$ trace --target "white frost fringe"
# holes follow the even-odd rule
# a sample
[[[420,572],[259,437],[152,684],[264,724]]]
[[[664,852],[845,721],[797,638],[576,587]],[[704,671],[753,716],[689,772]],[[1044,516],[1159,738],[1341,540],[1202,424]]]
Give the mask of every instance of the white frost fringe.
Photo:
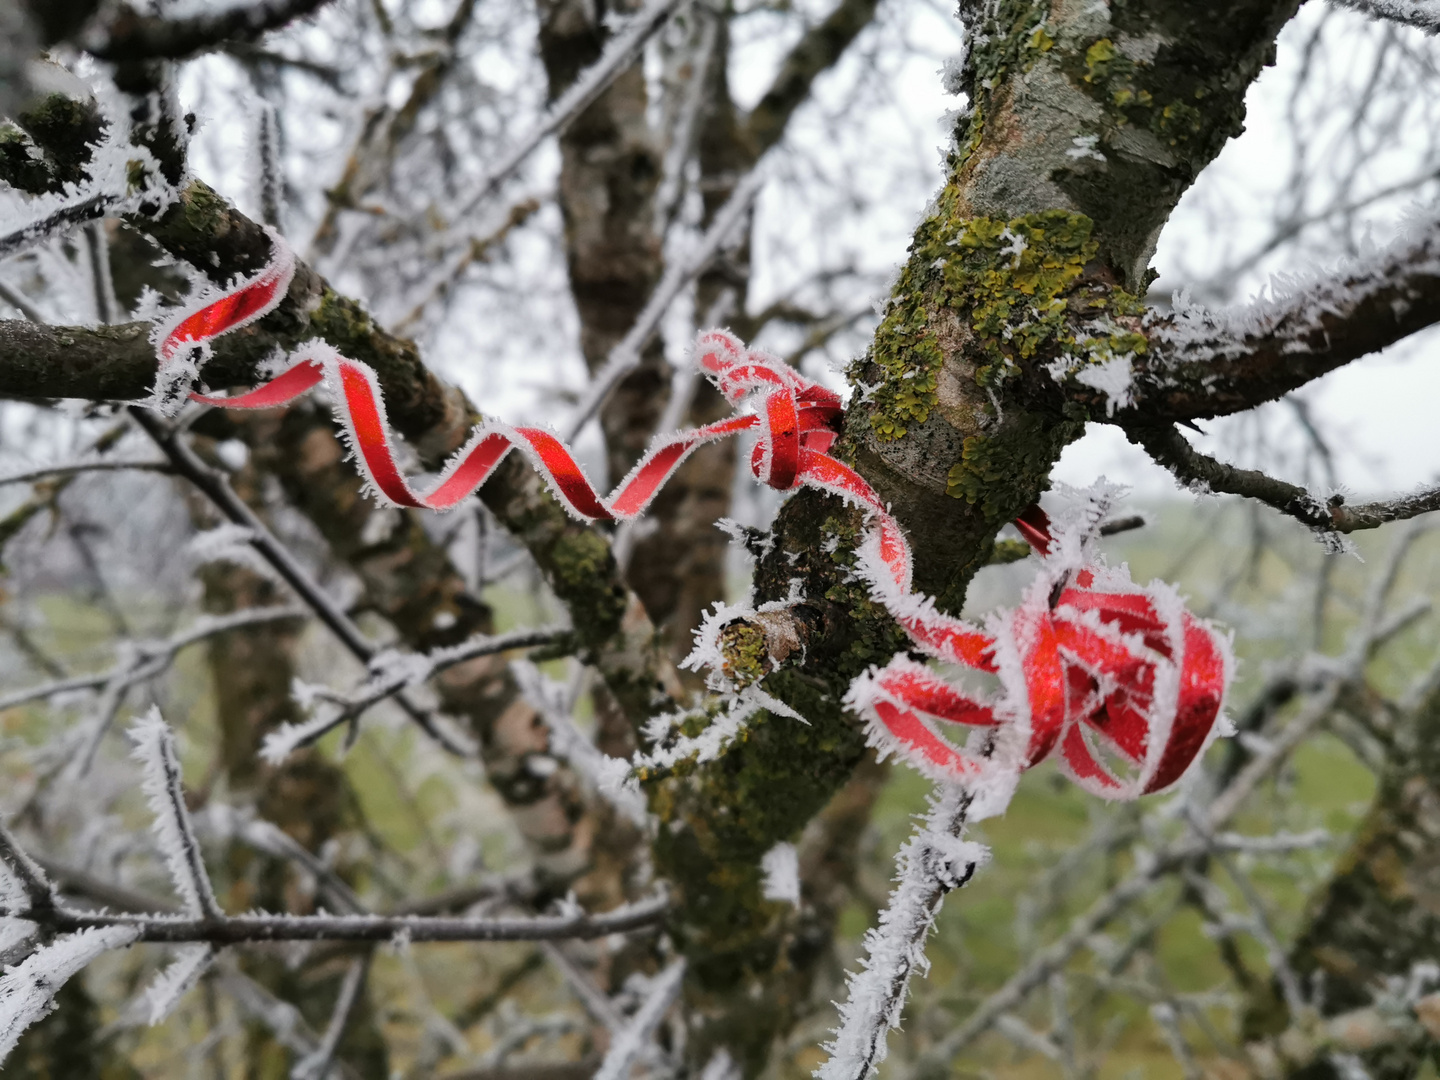
[[[190,914],[199,916],[218,912],[219,908],[202,861],[200,850],[184,800],[181,785],[181,772],[172,731],[162,718],[158,708],[152,708],[147,715],[134,723],[128,734],[135,747],[132,755],[143,767],[142,789],[155,816],[154,831],[175,887]]]
[[[819,1080],[866,1080],[886,1057],[887,1030],[898,1027],[912,974],[929,970],[923,947],[945,892],[959,885],[990,858],[987,847],[955,836],[957,825],[963,827],[969,795],[957,786],[940,786],[931,798],[929,811],[919,829],[896,853],[897,887],[892,891],[887,908],[880,913],[878,926],[866,933],[863,970],[848,976],[848,1001],[839,1007],[839,1023],[833,1032],[835,1039],[824,1047],[830,1057],[813,1075]]]
[[[169,1016],[184,995],[195,986],[214,961],[218,951],[210,944],[197,943],[178,947],[170,964],[155,977],[145,992],[144,998],[148,1011],[148,1023],[153,1026],[159,1024]]]
[[[10,968],[0,978],[0,1064],[6,1059],[26,1029],[53,1011],[55,994],[71,978],[104,952],[130,945],[137,937],[139,931],[133,927],[110,927],[102,929],[87,929],[61,938],[38,950],[20,964]]]

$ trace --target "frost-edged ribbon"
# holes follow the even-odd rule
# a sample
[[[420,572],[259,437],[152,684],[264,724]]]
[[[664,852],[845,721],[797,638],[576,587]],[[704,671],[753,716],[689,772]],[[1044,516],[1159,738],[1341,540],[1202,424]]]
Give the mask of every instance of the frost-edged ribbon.
[[[871,527],[859,550],[858,566],[875,596],[905,629],[916,651],[948,664],[998,674],[1003,690],[993,702],[977,701],[926,666],[902,655],[854,680],[847,700],[869,723],[872,742],[938,779],[971,783],[987,775],[1018,773],[1059,750],[1067,771],[1085,788],[1115,799],[1161,790],[1179,778],[1209,740],[1219,718],[1231,666],[1227,644],[1218,632],[1190,614],[1168,586],[1136,587],[1125,572],[1096,564],[1072,565],[1052,554],[1049,521],[1034,506],[1015,524],[1046,561],[1046,568],[1019,608],[992,618],[984,630],[938,610],[932,599],[912,591],[912,555],[902,529],[861,475],[828,453],[837,435],[842,399],[772,356],[748,349],[727,331],[708,331],[697,340],[695,361],[733,406],[750,410],[702,428],[657,437],[639,463],[608,497],[597,491],[568,447],[548,429],[482,422],[428,490],[417,490],[400,469],[375,371],[317,340],[301,345],[279,376],[234,398],[191,394],[200,403],[252,410],[284,405],[320,384],[327,383],[357,459],[378,497],[397,506],[450,510],[478,489],[513,448],[525,455],[569,513],[584,521],[630,520],[643,512],[676,469],[700,445],[751,430],[758,436],[749,462],[756,479],[781,491],[810,486],[839,496],[868,513]],[[217,300],[207,301],[167,322],[157,341],[160,387],[177,355],[208,355],[209,341],[266,313],[285,294],[294,260],[277,235],[275,263]],[[941,735],[941,722],[983,729],[984,747],[969,754]]]
[[[854,680],[846,703],[871,720],[871,744],[899,754],[923,773],[943,781],[975,781],[994,771],[1013,772],[1031,767],[1058,750],[1063,768],[1080,786],[1109,799],[1130,798],[1168,788],[1183,775],[1216,731],[1233,665],[1227,638],[1188,612],[1173,589],[1159,581],[1141,589],[1124,570],[1092,563],[1073,570],[1050,568],[1028,589],[1019,608],[993,617],[987,627],[989,670],[998,671],[1002,691],[991,703],[976,700],[928,667],[902,655]],[[965,753],[942,734],[944,723],[983,729],[979,753]],[[920,650],[942,659],[952,659],[922,645]]]

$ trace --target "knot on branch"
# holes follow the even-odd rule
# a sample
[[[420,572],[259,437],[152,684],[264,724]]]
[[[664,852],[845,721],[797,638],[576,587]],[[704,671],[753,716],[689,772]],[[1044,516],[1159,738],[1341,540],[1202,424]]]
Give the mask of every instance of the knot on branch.
[[[792,660],[802,661],[813,628],[810,609],[800,604],[792,604],[777,609],[758,612],[733,620],[721,628],[717,639],[723,675],[737,688],[753,685]]]

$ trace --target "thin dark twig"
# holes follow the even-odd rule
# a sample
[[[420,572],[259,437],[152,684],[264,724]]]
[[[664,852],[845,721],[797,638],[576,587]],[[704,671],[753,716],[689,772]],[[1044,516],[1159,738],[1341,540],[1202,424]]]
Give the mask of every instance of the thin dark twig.
[[[346,972],[330,1021],[316,1051],[296,1064],[291,1075],[299,1080],[325,1080],[342,1037],[363,991],[371,963],[371,952],[367,952],[352,961]]]
[[[1131,427],[1125,428],[1128,436],[1183,482],[1203,484],[1208,491],[1240,495],[1257,500],[1321,532],[1348,533],[1376,528],[1384,524],[1411,518],[1440,509],[1440,487],[1427,488],[1397,499],[1347,506],[1342,495],[1334,495],[1324,503],[1306,489],[1260,472],[1223,463],[1194,449],[1175,427]]]
[[[17,289],[0,280],[0,300],[14,308],[23,315],[25,319],[37,323],[41,323],[45,321],[41,312]]]
[[[0,711],[59,694],[102,687],[112,684],[128,686],[160,674],[181,649],[220,633],[273,621],[305,618],[309,613],[304,607],[287,605],[244,609],[226,616],[203,618],[189,629],[165,641],[135,643],[138,655],[131,661],[123,662],[103,672],[61,678],[0,697]]]
[[[44,241],[79,224],[104,217],[107,211],[121,199],[110,192],[101,192],[75,203],[60,207],[44,217],[0,237],[0,260],[6,259],[36,244]],[[30,318],[24,307],[19,309]]]
[[[679,0],[654,0],[629,20],[624,30],[612,37],[599,58],[576,77],[569,87],[549,108],[536,126],[514,145],[465,197],[459,200],[457,211],[450,220],[463,220],[471,215],[479,204],[495,192],[545,139],[563,129],[591,103],[605,91],[619,74],[628,70],[648,40],[668,22],[670,16],[679,5]]]
[[[572,441],[589,419],[599,410],[614,387],[639,364],[642,351],[657,329],[669,306],[685,287],[708,268],[743,218],[748,214],[766,179],[765,170],[757,166],[737,184],[729,199],[719,210],[695,249],[669,266],[626,335],[610,350],[605,362],[582,392],[579,403],[562,428],[563,437]]]
[[[318,584],[233,489],[224,475],[201,460],[178,433],[171,429],[159,418],[143,408],[131,406],[130,414],[170,459],[177,472],[197,487],[231,522],[250,530],[249,542],[354,656],[367,666],[378,652],[349,617]],[[409,717],[444,748],[460,756],[468,756],[471,748],[457,742],[440,727],[432,716],[401,693],[395,698]]]
[[[19,472],[4,475],[0,475],[0,485],[27,483],[58,476],[68,476],[86,472],[131,470],[170,473],[174,471],[170,463],[161,461],[116,459],[112,460],[78,461],[45,466],[39,466]]]
[[[457,645],[439,648],[427,654],[411,654],[412,664],[393,671],[374,674],[365,684],[348,694],[321,693],[316,697],[331,708],[305,723],[282,729],[271,737],[266,753],[283,756],[279,748],[283,744],[285,754],[314,743],[336,728],[359,719],[371,708],[405,689],[451,667],[469,660],[519,649],[552,646],[566,640],[572,631],[565,627],[544,627],[536,629],[523,629],[497,635],[478,635]]]
[[[27,856],[41,867],[59,890],[68,896],[84,898],[110,909],[137,913],[158,912],[172,915],[179,909],[166,900],[99,878],[84,870],[59,861],[41,852]]]
[[[598,915],[576,911],[558,915],[483,919],[459,917],[423,917],[407,915],[284,915],[250,914],[209,919],[156,913],[86,912],[58,906],[48,911],[0,909],[0,917],[23,917],[39,923],[59,934],[116,926],[135,927],[138,941],[173,944],[204,942],[218,946],[287,941],[385,942],[398,939],[413,942],[587,940],[647,928],[660,922],[669,910],[669,899],[659,896]]]
[[[1144,515],[1137,514],[1109,520],[1104,522],[1099,526],[1097,531],[1100,536],[1111,536],[1145,527],[1149,523]]]
[[[207,921],[223,920],[224,914],[213,891],[190,813],[185,801],[179,760],[172,730],[159,721],[157,711],[131,731],[131,737],[137,741],[137,753],[144,756],[147,774],[160,785],[159,790],[150,790],[157,832],[162,839],[162,846],[168,846],[167,861],[176,889],[186,902],[187,912]]]

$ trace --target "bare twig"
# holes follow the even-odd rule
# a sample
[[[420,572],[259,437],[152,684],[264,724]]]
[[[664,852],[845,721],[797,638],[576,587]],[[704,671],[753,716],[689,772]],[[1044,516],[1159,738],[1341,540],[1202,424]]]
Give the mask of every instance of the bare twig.
[[[79,224],[104,217],[107,211],[121,202],[120,196],[106,192],[100,192],[53,210],[44,217],[0,237],[0,260],[4,260]],[[28,319],[30,314],[21,309]]]
[[[177,910],[168,901],[146,893],[139,892],[97,877],[87,871],[61,862],[43,853],[35,853],[28,856],[41,867],[62,893],[92,901],[107,908],[138,913],[150,912],[173,913]]]
[[[620,1032],[624,1026],[624,1019],[609,999],[564,952],[557,944],[545,942],[540,946],[544,954],[560,973],[569,987],[592,1018],[612,1033]]]
[[[244,823],[237,831],[237,835],[244,843],[258,851],[293,862],[314,878],[331,901],[353,914],[365,914],[367,909],[347,883],[328,865],[288,834],[268,821],[252,820]]]
[[[1322,532],[1346,533],[1377,528],[1384,524],[1440,510],[1440,487],[1428,488],[1394,500],[1347,506],[1342,496],[1336,495],[1324,503],[1304,488],[1256,471],[1222,463],[1194,449],[1175,427],[1134,427],[1127,427],[1127,435],[1149,453],[1153,459],[1187,483],[1204,485],[1210,491],[1240,495],[1255,499]]]
[[[42,313],[17,289],[0,280],[0,299],[21,313],[25,319],[35,323],[41,323],[45,321]]]
[[[1389,248],[1289,291],[1234,311],[1181,310],[1169,315],[1154,315],[1148,325],[1149,349],[1132,363],[1132,391],[1129,405],[1115,414],[1121,423],[1190,419],[1235,413],[1275,399],[1328,372],[1422,330],[1440,320],[1440,224],[1433,220],[1415,224]],[[1096,391],[1069,385],[1066,392],[1077,398],[1103,404]]]
[[[59,679],[0,697],[0,711],[33,701],[122,682],[127,687],[158,675],[165,670],[180,650],[213,636],[236,629],[282,620],[305,618],[309,613],[307,609],[296,605],[244,609],[224,616],[203,616],[189,629],[162,642],[135,642],[130,645],[140,662],[125,662],[103,672]]]
[[[472,236],[460,251],[436,269],[419,289],[419,296],[407,314],[393,323],[392,332],[401,333],[408,331],[420,320],[428,306],[445,295],[468,267],[478,260],[483,260],[491,249],[502,243],[510,233],[532,217],[541,207],[540,199],[528,197],[513,205],[497,228],[483,236]]]
[[[272,103],[262,100],[260,104],[257,128],[258,183],[262,222],[278,230],[282,230],[285,195],[285,180],[281,155],[279,118]]]
[[[1061,969],[1091,938],[1118,915],[1149,892],[1156,882],[1207,849],[1207,842],[1192,831],[1161,848],[1076,918],[1063,935],[1036,955],[972,1012],[965,1022],[928,1051],[916,1068],[932,1063],[948,1064],[960,1051],[995,1024],[999,1017],[1018,1008],[1033,990],[1046,984],[1051,974]],[[1217,833],[1233,819],[1259,784],[1285,761],[1331,711],[1343,683],[1337,678],[1329,681],[1262,752],[1249,762],[1213,801],[1200,819],[1207,833]]]
[[[886,1056],[888,1030],[898,1027],[912,974],[925,966],[923,946],[946,895],[968,883],[985,853],[979,846],[961,841],[974,796],[961,787],[939,786],[923,823],[896,855],[897,883],[877,927],[866,935],[864,970],[849,977],[848,1000],[841,1008],[834,1041],[824,1046],[830,1057],[814,1074],[820,1080],[867,1080]]]
[[[595,1074],[595,1080],[625,1080],[632,1066],[648,1048],[652,1037],[664,1016],[679,995],[686,967],[685,959],[678,959],[651,980],[649,992],[632,1019],[622,1030],[617,1032],[599,1069]]]
[[[38,466],[17,472],[0,475],[0,486],[18,483],[30,483],[48,478],[70,476],[88,472],[129,470],[168,473],[173,472],[172,466],[166,461],[143,459],[117,459],[111,460],[99,459],[59,463],[47,466]]]
[[[1111,536],[1145,527],[1148,523],[1147,517],[1139,514],[1104,521],[1099,527],[1097,531],[1100,536]]]
[[[206,921],[221,920],[224,916],[213,891],[183,792],[180,767],[172,730],[161,718],[157,708],[136,723],[128,734],[135,744],[134,755],[144,769],[144,789],[155,817],[155,830],[176,890],[184,902],[187,912]]]
[[[111,271],[108,238],[103,221],[93,221],[84,228],[85,245],[91,269],[92,287],[96,318],[101,325],[109,325],[117,322],[120,311]]]
[[[23,850],[9,831],[0,823],[0,860],[19,883],[27,898],[27,910],[13,914],[22,915],[42,912],[54,906],[54,894],[43,870]]]
[[[249,542],[354,656],[367,666],[378,652],[349,617],[319,585],[231,487],[225,476],[202,461],[180,434],[144,408],[131,407],[130,412],[136,423],[147,432],[171,461],[177,472],[197,487],[233,523],[250,530]],[[470,756],[472,748],[441,727],[433,716],[400,693],[395,697],[408,716],[441,746],[459,756]]]
[[[267,737],[263,752],[267,759],[278,762],[300,747],[311,745],[332,730],[357,720],[369,709],[406,688],[424,681],[440,671],[469,660],[517,649],[554,645],[571,633],[565,626],[518,630],[498,635],[479,635],[453,646],[442,647],[425,654],[376,653],[370,661],[371,676],[362,686],[348,694],[317,693],[316,697],[325,707],[318,709],[312,719],[300,724],[287,724]]]
[[[664,896],[621,907],[597,916],[578,911],[558,915],[486,919],[397,915],[280,915],[250,914],[209,919],[153,913],[85,912],[58,906],[47,913],[0,910],[0,916],[25,917],[59,933],[106,927],[128,927],[137,930],[137,941],[175,944],[197,942],[225,946],[284,941],[427,942],[534,941],[595,938],[649,928],[662,921],[670,906]]]
[[[681,0],[653,0],[629,21],[622,32],[611,38],[598,60],[578,76],[565,92],[549,107],[539,123],[510,149],[466,197],[460,200],[449,220],[458,222],[470,216],[481,202],[492,195],[545,139],[560,131],[606,90],[618,75],[630,67],[647,41],[664,25]]]
[[[336,1051],[363,990],[371,962],[371,955],[368,951],[351,962],[347,970],[328,1025],[317,1049],[297,1062],[291,1072],[291,1080],[324,1080],[329,1075]]]

